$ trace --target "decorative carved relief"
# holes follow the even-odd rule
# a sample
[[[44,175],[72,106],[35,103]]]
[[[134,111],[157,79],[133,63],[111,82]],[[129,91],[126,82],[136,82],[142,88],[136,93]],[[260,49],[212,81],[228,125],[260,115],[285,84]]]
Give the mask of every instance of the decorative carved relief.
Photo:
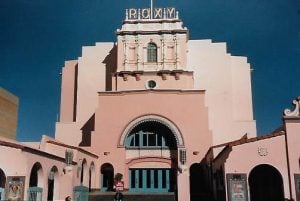
[[[261,156],[267,156],[268,155],[268,151],[267,148],[265,148],[259,147],[258,150],[258,154]]]
[[[300,97],[297,97],[297,98],[293,100],[293,103],[295,106],[294,110],[292,111],[289,109],[285,109],[284,111],[284,115],[287,116],[300,116],[300,106],[299,108],[300,104]]]

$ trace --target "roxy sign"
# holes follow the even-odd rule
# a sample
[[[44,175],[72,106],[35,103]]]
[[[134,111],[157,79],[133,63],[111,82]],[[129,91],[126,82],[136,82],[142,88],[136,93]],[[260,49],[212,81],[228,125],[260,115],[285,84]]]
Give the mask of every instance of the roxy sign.
[[[137,9],[133,8],[129,9],[126,9],[126,17],[128,20],[143,19],[176,19],[177,17],[177,13],[175,9],[176,8],[171,7],[169,8],[149,8]]]

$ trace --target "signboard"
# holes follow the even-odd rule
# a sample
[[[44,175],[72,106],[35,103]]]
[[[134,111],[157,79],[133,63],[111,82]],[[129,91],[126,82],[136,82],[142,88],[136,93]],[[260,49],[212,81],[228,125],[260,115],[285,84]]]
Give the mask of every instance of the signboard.
[[[149,8],[145,8],[139,9],[131,8],[127,10],[126,11],[126,15],[128,19],[129,20],[133,20],[140,19],[144,20],[149,19],[176,19],[177,17],[177,16],[175,8],[171,7],[167,8],[152,8],[154,9]]]
[[[5,196],[6,194],[6,200],[11,201],[19,201],[24,200],[24,192],[25,180],[25,176],[8,176],[7,178],[6,187],[6,191]]]
[[[118,191],[123,191],[124,189],[124,182],[122,181],[117,181],[119,182],[115,182],[114,187],[115,190]]]
[[[228,193],[229,201],[248,201],[247,184],[247,178],[246,174],[227,174],[227,189]]]

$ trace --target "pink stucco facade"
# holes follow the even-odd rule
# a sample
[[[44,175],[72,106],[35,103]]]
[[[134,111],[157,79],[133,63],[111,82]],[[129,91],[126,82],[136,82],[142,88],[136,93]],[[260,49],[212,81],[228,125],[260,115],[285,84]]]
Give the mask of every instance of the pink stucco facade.
[[[41,142],[23,143],[0,138],[0,151],[5,154],[0,156],[0,187],[9,193],[10,178],[22,179],[24,188],[23,199],[30,198],[28,190],[42,188],[41,200],[63,200],[67,195],[76,200],[75,186],[85,186],[91,191],[100,191],[104,194],[113,191],[114,175],[120,172],[123,176],[125,193],[170,193],[179,201],[211,200],[222,201],[251,201],[293,199],[299,201],[300,169],[299,164],[300,150],[298,145],[300,141],[299,99],[294,100],[295,110],[285,110],[283,125],[275,132],[265,136],[257,136],[255,121],[253,117],[251,82],[251,68],[246,57],[231,56],[227,51],[226,43],[214,43],[210,40],[189,40],[188,31],[174,8],[166,8],[166,15],[156,19],[143,17],[145,10],[140,15],[138,10],[130,9],[126,11],[125,19],[120,29],[116,30],[116,42],[102,42],[82,48],[82,56],[73,61],[66,61],[62,71],[60,118],[56,124],[55,139],[43,135]],[[264,194],[258,190],[263,188]]]

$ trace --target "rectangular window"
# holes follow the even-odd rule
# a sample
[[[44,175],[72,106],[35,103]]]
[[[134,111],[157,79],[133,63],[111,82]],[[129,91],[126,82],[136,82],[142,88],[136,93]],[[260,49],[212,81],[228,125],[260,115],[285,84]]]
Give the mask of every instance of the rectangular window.
[[[136,171],[140,172],[139,173],[139,188],[143,188],[143,171],[140,169]]]
[[[135,170],[130,170],[131,174],[131,188],[135,188],[135,181],[136,179],[135,174]]]
[[[135,140],[134,138],[135,142],[135,146],[138,147],[140,146],[139,140],[140,140],[139,134],[135,134]]]
[[[151,170],[147,170],[147,183],[146,181],[147,188],[151,188]]]
[[[158,135],[157,136],[157,146],[162,146],[162,136]]]
[[[147,146],[147,137],[148,135],[147,134],[143,134],[142,136],[143,140],[143,146]]]
[[[156,168],[154,171],[154,188],[158,188],[158,171]]]
[[[154,133],[150,133],[148,136],[148,146],[156,146],[156,135]]]
[[[167,174],[166,176],[166,170],[163,169],[162,172],[162,188],[166,188],[166,178]]]

